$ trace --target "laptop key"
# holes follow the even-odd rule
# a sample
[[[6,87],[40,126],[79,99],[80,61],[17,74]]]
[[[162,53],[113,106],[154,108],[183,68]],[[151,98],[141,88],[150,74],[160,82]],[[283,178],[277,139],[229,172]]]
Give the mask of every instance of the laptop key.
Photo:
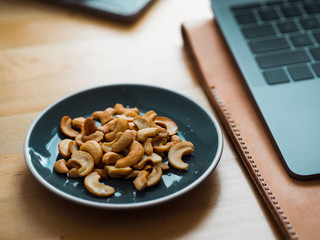
[[[275,70],[265,71],[264,74],[266,80],[270,85],[282,83],[289,82],[289,79],[286,74],[284,70],[282,69],[277,69]]]
[[[276,33],[272,25],[270,24],[265,24],[267,25],[262,25],[250,27],[243,28],[242,31],[243,33],[246,38],[253,38],[265,36],[271,35],[275,35]]]
[[[306,34],[303,34],[299,35],[290,37],[291,40],[295,47],[298,47],[305,46],[313,44],[313,43],[310,37]]]
[[[304,65],[306,66],[297,66],[288,68],[288,70],[293,80],[297,81],[301,80],[305,80],[314,78],[314,77],[308,66]]]
[[[316,40],[320,43],[320,32],[317,32],[313,33],[314,36]]]
[[[269,51],[279,50],[282,49],[286,49],[290,48],[290,47],[286,39],[284,38],[277,38],[273,39],[263,40],[260,41],[250,42],[249,45],[252,51],[252,52],[257,53]]]
[[[283,33],[285,33],[294,32],[299,30],[298,27],[295,22],[291,21],[293,22],[290,21],[290,22],[279,23],[278,26],[279,30]]]
[[[307,30],[318,28],[320,28],[320,21],[316,18],[308,18],[306,19],[302,19],[300,22],[304,29]]]
[[[283,7],[282,6],[281,11],[285,17],[291,17],[300,16],[301,14],[301,12],[298,7],[292,6],[294,7]]]
[[[281,66],[299,63],[307,62],[310,60],[308,56],[304,50],[297,50],[295,51],[287,52],[274,54],[270,55],[256,57],[256,60],[261,68],[268,68],[272,67]]]
[[[319,78],[320,76],[320,63],[314,63],[316,64],[312,64],[312,67],[315,72]]]
[[[243,13],[235,15],[237,21],[240,25],[241,24],[256,23],[257,21],[257,20],[253,13],[247,12],[249,13]]]
[[[320,47],[316,47],[318,48],[311,48],[310,51],[312,55],[315,60],[320,60]]]
[[[259,14],[261,18],[263,21],[267,21],[272,20],[279,19],[279,17],[276,11],[274,10],[262,10],[258,12],[260,13]]]
[[[304,4],[304,7],[308,14],[309,13],[311,14],[316,13],[320,13],[320,4],[318,3],[313,3],[309,4]]]

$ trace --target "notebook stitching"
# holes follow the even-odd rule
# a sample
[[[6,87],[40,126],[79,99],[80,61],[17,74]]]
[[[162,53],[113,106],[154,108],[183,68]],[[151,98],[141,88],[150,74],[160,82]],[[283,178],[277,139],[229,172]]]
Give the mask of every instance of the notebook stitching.
[[[226,107],[223,103],[215,88],[211,88],[213,93],[230,124],[231,124],[232,130],[236,135],[237,138],[241,145],[244,152],[249,160],[251,165],[253,168],[255,173],[271,200],[276,209],[281,216],[286,225],[288,230],[294,239],[298,239],[292,227],[284,213],[281,209],[278,203],[267,185],[261,175],[256,165],[255,164],[253,159],[249,152],[245,143],[239,132],[236,127],[236,126],[229,113]]]

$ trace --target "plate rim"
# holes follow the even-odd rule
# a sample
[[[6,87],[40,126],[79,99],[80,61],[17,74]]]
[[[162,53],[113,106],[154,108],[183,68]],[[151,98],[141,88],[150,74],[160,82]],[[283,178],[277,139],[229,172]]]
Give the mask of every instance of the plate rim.
[[[35,118],[29,127],[24,140],[23,148],[24,158],[27,165],[32,174],[43,186],[59,196],[75,203],[82,204],[86,206],[108,209],[131,209],[151,206],[169,201],[169,200],[174,199],[188,192],[193,189],[206,179],[213,171],[217,166],[221,158],[223,150],[224,140],[221,128],[217,120],[209,110],[200,103],[197,103],[196,101],[182,93],[162,86],[161,87],[153,85],[137,83],[115,83],[113,84],[105,84],[81,89],[70,93],[56,100],[43,109]],[[122,203],[118,204],[114,203],[107,203],[97,202],[77,197],[62,191],[49,183],[39,174],[32,163],[29,153],[29,144],[31,135],[35,126],[44,115],[53,107],[59,103],[76,95],[86,92],[92,91],[96,89],[110,87],[115,87],[113,86],[124,87],[128,86],[145,87],[150,87],[152,88],[170,92],[171,94],[178,95],[192,102],[208,115],[216,129],[218,142],[217,147],[217,151],[208,169],[197,179],[187,186],[178,191],[163,197],[143,202],[127,203]]]

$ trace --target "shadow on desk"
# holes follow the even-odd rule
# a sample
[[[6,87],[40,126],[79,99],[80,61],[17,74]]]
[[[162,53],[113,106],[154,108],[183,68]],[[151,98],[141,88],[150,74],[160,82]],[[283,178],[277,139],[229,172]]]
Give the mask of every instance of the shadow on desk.
[[[219,171],[215,170],[201,185],[182,196],[169,202],[151,207],[134,210],[106,210],[82,206],[63,199],[50,192],[34,179],[30,172],[26,171],[24,180],[21,187],[21,196],[25,196],[21,205],[21,211],[25,212],[28,217],[28,220],[34,230],[38,229],[36,236],[29,236],[39,238],[51,236],[56,238],[81,240],[82,239],[112,239],[164,239],[177,239],[189,234],[204,221],[215,206],[220,193],[220,184]]]

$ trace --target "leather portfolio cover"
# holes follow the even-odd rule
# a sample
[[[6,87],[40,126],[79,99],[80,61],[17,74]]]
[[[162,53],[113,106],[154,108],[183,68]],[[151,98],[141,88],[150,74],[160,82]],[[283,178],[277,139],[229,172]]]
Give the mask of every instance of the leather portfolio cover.
[[[223,38],[215,21],[211,20],[182,24],[182,33],[185,45],[190,54],[199,75],[199,81],[213,107],[220,118],[233,143],[237,150],[247,171],[286,237],[290,239],[320,239],[320,180],[306,181],[298,181],[288,176],[282,164],[268,132],[237,66]]]

